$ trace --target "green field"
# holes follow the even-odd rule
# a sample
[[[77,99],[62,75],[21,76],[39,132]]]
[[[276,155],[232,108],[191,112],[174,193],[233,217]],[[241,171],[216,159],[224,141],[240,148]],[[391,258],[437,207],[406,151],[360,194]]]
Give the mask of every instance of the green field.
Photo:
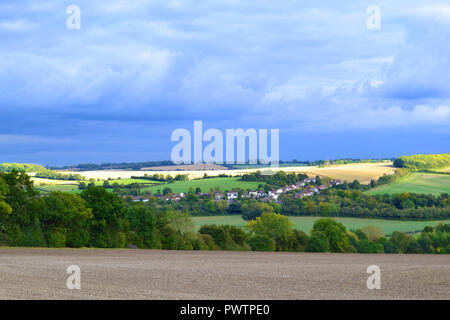
[[[239,178],[235,177],[222,177],[220,178],[213,178],[194,180],[182,181],[171,183],[167,183],[160,185],[148,187],[141,190],[145,191],[148,190],[152,192],[152,193],[156,193],[158,189],[162,192],[164,188],[168,187],[175,193],[188,192],[190,188],[194,188],[200,187],[202,192],[209,192],[211,188],[212,190],[219,186],[222,191],[231,190],[235,188],[248,189],[256,189],[261,182],[255,182],[239,181]]]
[[[82,192],[78,188],[78,181],[76,181],[72,184],[42,185],[37,185],[36,187],[40,192],[62,191],[72,193],[77,193]],[[151,180],[143,179],[116,179],[112,180],[108,180],[111,185],[115,183],[127,185],[134,183],[138,183],[144,185],[150,186],[151,185],[158,184],[161,182]],[[103,186],[104,181],[94,181],[95,185],[99,186]],[[83,181],[88,185],[91,181]],[[112,191],[112,188],[107,190]],[[50,184],[53,181],[49,181]]]
[[[426,226],[435,226],[441,223],[450,223],[450,220],[436,221],[401,221],[393,220],[373,219],[351,218],[334,218],[335,220],[344,224],[348,230],[353,229],[359,229],[369,225],[379,227],[386,235],[390,235],[393,231],[412,232],[420,231]],[[233,216],[198,217],[193,217],[193,222],[198,230],[202,225],[211,224],[221,225],[225,224],[244,227],[246,223],[238,214]],[[309,233],[315,221],[321,217],[289,217],[290,220],[295,223],[295,228],[302,231]]]
[[[388,194],[408,192],[413,193],[420,193],[438,195],[442,193],[450,193],[450,175],[440,174],[418,173],[414,173],[398,179],[391,183],[377,187],[367,192],[367,194]]]
[[[54,191],[60,191],[72,193],[76,193],[80,190],[78,190],[78,185],[70,184],[63,184],[59,185],[54,185],[38,186],[35,188],[41,192],[45,192],[43,193]]]

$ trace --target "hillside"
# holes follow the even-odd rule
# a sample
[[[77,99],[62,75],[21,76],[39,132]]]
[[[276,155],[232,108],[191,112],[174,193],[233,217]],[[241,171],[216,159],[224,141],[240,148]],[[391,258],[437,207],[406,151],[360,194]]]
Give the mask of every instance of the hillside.
[[[450,175],[444,174],[422,173],[413,173],[398,179],[391,183],[374,188],[367,192],[369,194],[390,194],[407,192],[414,193],[420,193],[438,195],[442,193],[446,193],[450,194]]]
[[[421,154],[408,156],[404,156],[397,158],[394,162],[394,166],[398,168],[406,168],[412,170],[418,170],[435,169],[446,168],[450,166],[450,153],[446,153],[444,154],[435,154],[427,155]]]
[[[0,166],[0,172],[9,172],[14,169],[27,172],[35,172],[48,170],[46,168],[40,165],[33,164],[15,163],[1,163]]]

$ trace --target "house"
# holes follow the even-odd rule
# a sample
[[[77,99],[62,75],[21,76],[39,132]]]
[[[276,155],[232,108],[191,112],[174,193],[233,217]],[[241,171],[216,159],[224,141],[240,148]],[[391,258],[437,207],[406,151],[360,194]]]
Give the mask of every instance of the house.
[[[256,198],[258,194],[258,192],[254,190],[250,190],[252,191],[249,191],[249,196],[253,198]]]
[[[333,179],[331,182],[332,185],[340,185],[344,183],[340,180],[338,179]]]
[[[216,201],[224,199],[224,195],[222,193],[216,192],[214,195],[215,200],[218,200]]]
[[[233,191],[232,192],[228,192],[227,194],[227,198],[228,200],[237,199],[238,197],[238,193]]]
[[[274,193],[270,192],[268,198],[272,200],[277,200],[279,195],[276,193]]]
[[[210,194],[208,193],[201,193],[201,192],[196,195],[200,198],[210,198]]]

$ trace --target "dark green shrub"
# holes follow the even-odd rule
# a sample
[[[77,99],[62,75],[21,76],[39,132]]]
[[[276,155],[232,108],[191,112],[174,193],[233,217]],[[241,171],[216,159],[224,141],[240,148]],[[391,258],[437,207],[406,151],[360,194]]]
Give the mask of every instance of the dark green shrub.
[[[329,252],[330,250],[329,240],[328,239],[324,233],[316,231],[317,232],[313,232],[309,240],[309,244],[306,250],[306,251],[311,252]]]
[[[271,238],[267,236],[263,235],[256,235],[251,238],[250,238],[248,242],[250,246],[253,251],[275,251],[276,247],[276,245],[275,241]]]

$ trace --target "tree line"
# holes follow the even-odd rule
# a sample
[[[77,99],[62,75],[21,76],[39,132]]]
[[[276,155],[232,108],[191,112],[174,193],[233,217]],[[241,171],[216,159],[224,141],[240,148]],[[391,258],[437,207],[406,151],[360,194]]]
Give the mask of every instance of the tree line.
[[[395,159],[393,164],[397,168],[405,168],[416,171],[418,170],[435,169],[444,168],[450,166],[450,152],[445,154],[439,154],[425,155],[421,154],[419,155],[403,156]]]
[[[197,250],[232,250],[285,251],[387,253],[450,253],[449,240],[450,225],[444,225],[433,228],[427,226],[418,237],[395,231],[389,239],[377,228],[369,227],[359,230],[346,230],[345,226],[329,218],[317,219],[309,235],[296,229],[287,216],[273,212],[273,207],[268,204],[260,203],[251,210],[262,211],[261,215],[249,220],[245,228],[212,225],[204,226],[197,232],[190,215],[186,212],[165,206],[154,198],[147,203],[139,202],[126,203],[122,198],[100,186],[90,186],[79,195],[61,192],[53,192],[39,197],[30,178],[26,173],[14,170],[9,173],[0,173],[0,244],[14,246],[47,247],[72,247],[121,248],[130,247],[160,249]],[[243,207],[247,211],[251,208]]]

